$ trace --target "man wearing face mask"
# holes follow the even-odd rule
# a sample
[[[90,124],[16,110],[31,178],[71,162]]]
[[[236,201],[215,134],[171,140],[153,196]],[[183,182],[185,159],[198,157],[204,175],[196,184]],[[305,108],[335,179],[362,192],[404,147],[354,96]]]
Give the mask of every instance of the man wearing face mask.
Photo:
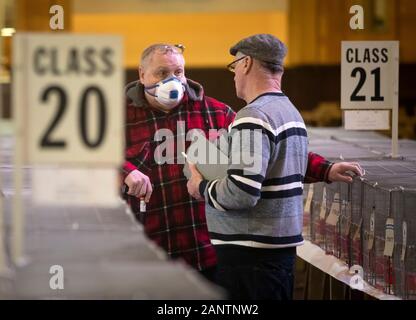
[[[188,193],[186,187],[187,180],[183,173],[184,159],[177,161],[181,154],[176,154],[178,136],[185,141],[183,134],[192,129],[201,129],[206,133],[211,129],[227,128],[234,118],[234,112],[226,105],[212,98],[205,96],[201,85],[185,77],[184,67],[185,63],[181,47],[164,44],[154,44],[143,51],[139,71],[139,80],[127,85],[126,92],[127,97],[126,132],[126,160],[124,166],[124,182],[128,187],[128,201],[135,215],[143,225],[147,236],[166,251],[170,258],[182,258],[208,278],[212,278],[216,261],[215,251],[210,241],[206,225],[204,203],[194,200]],[[157,163],[158,146],[164,142],[176,152],[174,158],[164,163]],[[173,138],[166,141],[155,141],[155,134],[169,129],[173,134]],[[146,213],[140,213],[140,198],[146,202]],[[178,122],[185,124],[184,133],[178,129]],[[186,142],[184,152],[191,142]]]
[[[143,225],[147,236],[166,251],[170,258],[182,258],[209,279],[213,276],[216,264],[216,255],[210,240],[205,217],[205,203],[191,197],[187,190],[187,180],[183,173],[183,162],[177,160],[182,156],[177,154],[177,136],[181,137],[192,129],[202,129],[207,136],[209,129],[227,129],[234,119],[235,113],[225,104],[205,95],[201,85],[185,77],[185,63],[181,48],[167,44],[154,44],[143,51],[139,71],[139,80],[128,84],[126,88],[127,103],[126,116],[126,160],[123,167],[124,176],[123,181],[128,187],[128,202],[136,216]],[[341,176],[348,168],[334,165],[318,155],[310,153],[308,159],[308,169],[306,176],[312,181],[333,181],[337,175]],[[158,146],[163,143],[170,145],[175,152],[174,160],[158,164]],[[174,137],[168,141],[156,141],[155,136],[161,130],[170,130]],[[185,133],[178,130],[178,121],[185,124]],[[141,211],[140,198],[146,202],[146,209]],[[184,149],[186,150],[190,143],[186,142]]]

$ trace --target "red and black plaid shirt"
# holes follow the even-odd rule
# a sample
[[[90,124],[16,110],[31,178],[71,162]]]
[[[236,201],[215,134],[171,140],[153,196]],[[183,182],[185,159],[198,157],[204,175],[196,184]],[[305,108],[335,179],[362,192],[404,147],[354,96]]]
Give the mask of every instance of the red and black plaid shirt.
[[[228,128],[234,118],[234,113],[231,108],[212,98],[204,96],[201,86],[188,80],[189,84],[194,92],[193,99],[187,92],[180,105],[176,107],[168,114],[148,106],[144,100],[142,92],[136,92],[140,97],[139,106],[129,99],[127,104],[126,151],[126,162],[124,166],[125,175],[135,169],[137,169],[149,177],[151,182],[154,186],[152,195],[146,207],[146,212],[140,219],[148,236],[167,252],[170,257],[175,258],[180,257],[194,267],[200,270],[216,265],[216,257],[214,249],[210,242],[206,224],[204,202],[197,201],[188,194],[187,187],[187,180],[183,173],[183,164],[177,164],[176,158],[182,156],[176,154],[177,138],[186,139],[177,129],[178,122],[182,120],[185,124],[185,133],[192,129],[201,129],[207,134],[209,129],[215,129]],[[155,150],[163,141],[155,142],[154,135],[158,129],[168,129],[172,132],[174,139],[167,142],[173,145],[175,152],[174,164],[157,164],[154,157]],[[137,198],[129,196],[129,202],[133,212],[139,213],[139,202]],[[135,90],[142,90],[141,86],[136,86]],[[191,142],[186,141],[185,150]]]
[[[333,163],[327,160],[321,156],[312,152],[308,152],[308,162],[307,169],[304,181],[304,183],[310,183],[321,182],[323,181],[329,183],[328,177],[329,171],[333,164]]]
[[[165,250],[171,258],[182,258],[189,264],[199,270],[211,267],[216,265],[216,255],[210,240],[205,217],[205,202],[194,200],[187,192],[187,180],[183,173],[183,164],[178,164],[176,160],[180,155],[176,155],[177,139],[184,139],[178,131],[177,126],[178,121],[185,121],[185,133],[192,129],[201,129],[208,135],[208,129],[227,129],[234,119],[235,115],[231,108],[212,98],[204,96],[202,87],[194,82],[188,80],[194,91],[199,89],[199,94],[190,95],[186,93],[180,105],[175,108],[168,114],[148,106],[144,99],[142,86],[136,85],[133,90],[137,90],[138,102],[127,99],[126,130],[126,161],[124,165],[124,176],[137,169],[149,177],[151,182],[154,186],[152,195],[146,207],[146,213],[141,216],[139,212],[139,199],[129,196],[128,201],[133,211],[139,218],[143,225],[147,236]],[[163,141],[155,141],[154,136],[158,129],[169,129],[172,133],[174,138],[168,142],[174,147],[175,153],[174,164],[157,164],[154,157],[155,150]],[[321,156],[309,154],[309,163],[313,168],[308,167],[308,172],[313,181],[321,181],[326,179],[329,164]],[[185,148],[189,146],[190,142],[186,141]]]

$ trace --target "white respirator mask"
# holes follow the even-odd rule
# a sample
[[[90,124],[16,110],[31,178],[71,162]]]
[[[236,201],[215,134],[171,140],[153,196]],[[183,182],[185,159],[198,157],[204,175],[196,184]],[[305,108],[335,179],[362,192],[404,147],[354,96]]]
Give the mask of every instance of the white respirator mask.
[[[156,101],[160,103],[160,104],[168,109],[171,109],[177,106],[181,101],[183,97],[185,91],[184,86],[181,81],[177,77],[172,76],[160,81],[154,85],[147,87],[145,87],[145,91],[151,96],[155,97]],[[148,91],[153,89],[156,88],[155,93],[150,93],[152,92]]]

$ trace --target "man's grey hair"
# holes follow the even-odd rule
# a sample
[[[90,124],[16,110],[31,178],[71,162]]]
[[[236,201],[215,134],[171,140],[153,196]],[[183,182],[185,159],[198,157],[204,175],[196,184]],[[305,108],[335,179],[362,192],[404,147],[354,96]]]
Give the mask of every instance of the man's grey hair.
[[[160,43],[156,44],[154,44],[148,47],[143,51],[141,56],[140,63],[141,66],[145,66],[149,61],[153,54],[157,51],[161,52],[163,54],[178,54],[182,55],[182,54],[184,47],[180,45],[175,45]]]

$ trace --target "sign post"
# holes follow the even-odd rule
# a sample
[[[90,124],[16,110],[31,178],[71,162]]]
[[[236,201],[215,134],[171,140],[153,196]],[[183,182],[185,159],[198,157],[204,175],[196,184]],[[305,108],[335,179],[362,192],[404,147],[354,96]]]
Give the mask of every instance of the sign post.
[[[398,110],[399,74],[399,41],[342,41],[341,68],[341,109],[344,110],[344,125],[347,130],[385,130],[390,129],[389,110],[391,110],[392,150],[392,157],[398,157]]]
[[[1,188],[1,173],[0,175],[0,276],[1,276],[8,272],[8,270],[6,258],[6,248],[4,240],[5,238],[5,232],[3,204],[3,194]]]
[[[16,128],[15,189],[13,220],[13,258],[15,262],[23,257],[23,245],[24,217],[22,207],[22,179],[21,168],[23,164],[34,165],[32,183],[33,199],[36,204],[52,206],[87,205],[112,207],[119,206],[117,178],[118,169],[124,158],[124,127],[122,51],[122,39],[118,36],[27,33],[17,33],[13,38],[13,99],[17,124]]]

